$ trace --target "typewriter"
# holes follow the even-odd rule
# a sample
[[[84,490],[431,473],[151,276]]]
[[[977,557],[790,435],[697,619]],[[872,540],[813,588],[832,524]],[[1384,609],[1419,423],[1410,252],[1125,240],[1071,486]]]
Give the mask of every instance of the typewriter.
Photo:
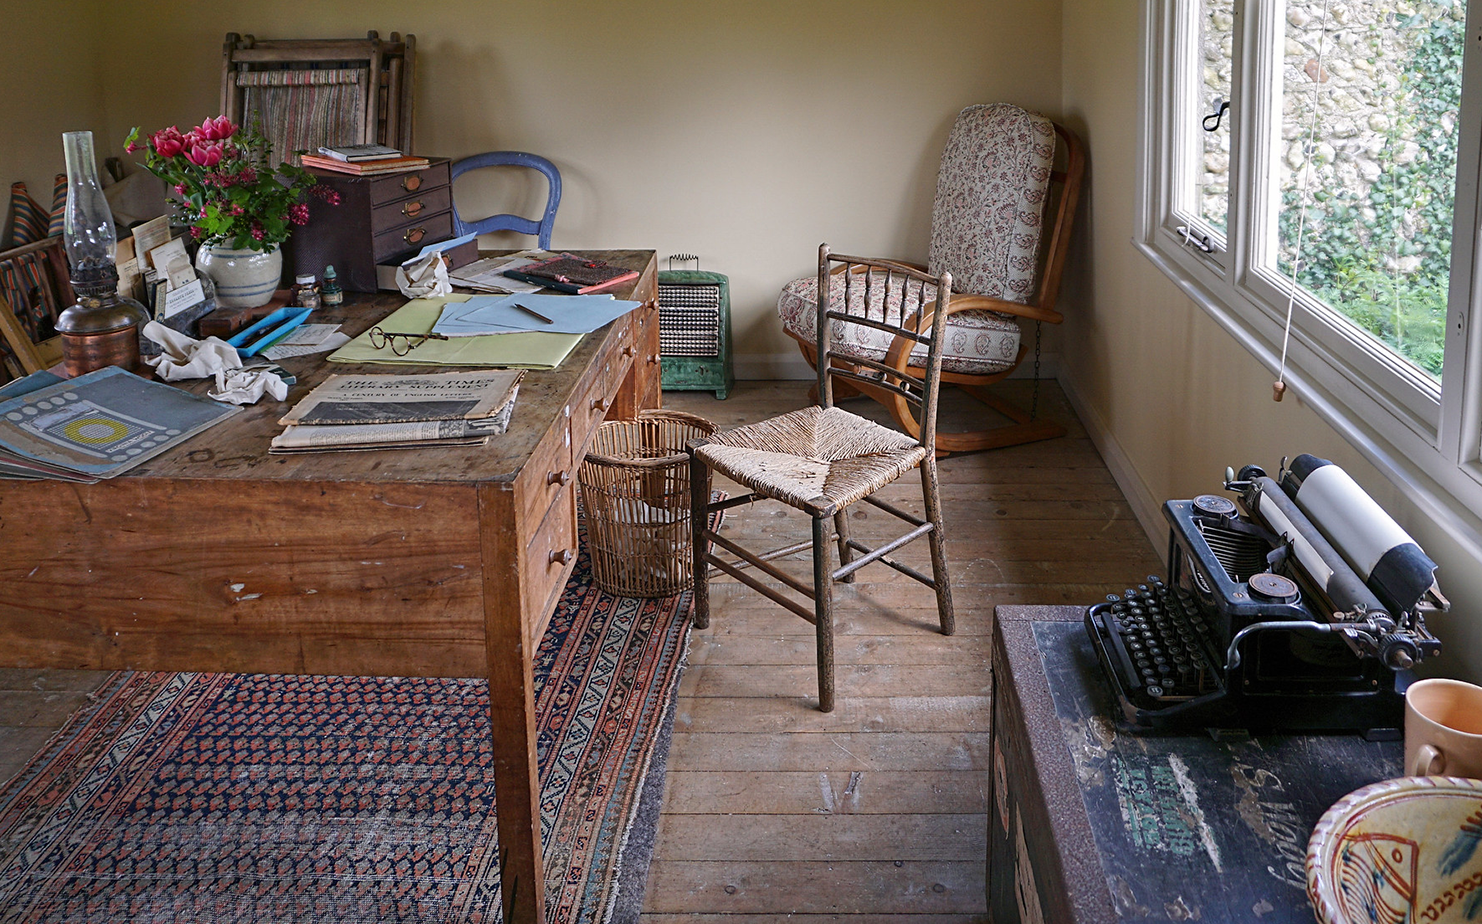
[[[1254,464],[1226,474],[1225,487],[1235,498],[1212,494],[1166,502],[1162,510],[1170,526],[1167,581],[1154,576],[1089,608],[1084,623],[1120,711],[1119,724],[1133,731],[1153,734],[1205,730],[1214,735],[1264,731],[1358,732],[1370,738],[1397,738],[1403,721],[1403,694],[1417,662],[1440,652],[1440,642],[1426,629],[1425,616],[1450,607],[1435,582],[1435,565],[1410,538],[1340,467],[1305,453],[1286,464],[1275,480]]]

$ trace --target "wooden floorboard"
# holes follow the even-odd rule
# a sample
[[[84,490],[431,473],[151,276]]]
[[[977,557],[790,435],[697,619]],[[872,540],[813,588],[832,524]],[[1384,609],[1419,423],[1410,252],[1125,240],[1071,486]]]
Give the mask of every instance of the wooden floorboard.
[[[719,576],[712,587],[712,625],[692,634],[688,668],[681,684],[657,842],[641,924],[960,924],[986,920],[984,851],[990,699],[988,664],[994,606],[1009,604],[1088,604],[1162,569],[1158,557],[1057,386],[1041,385],[1041,412],[1068,425],[1066,438],[940,460],[939,464],[957,616],[956,634],[941,635],[932,592],[883,566],[871,566],[835,591],[838,704],[833,714],[818,713],[813,627],[735,581]],[[0,670],[0,779],[12,776],[40,749],[106,676],[89,672]],[[805,405],[807,382],[741,383],[724,403],[707,393],[665,393],[665,403],[731,428]],[[808,519],[771,501],[731,510],[723,534],[744,544],[772,548],[808,537]],[[877,509],[857,504],[850,522],[855,536],[868,543],[893,534],[898,522]],[[956,427],[983,413],[980,406],[948,390],[944,398],[943,427]],[[912,476],[885,490],[885,497],[919,512],[919,480]],[[900,551],[899,560],[929,569],[924,542]],[[780,564],[788,572],[810,580],[808,556],[794,554]],[[876,420],[886,419],[872,402],[852,401],[845,408]],[[1002,383],[1027,407],[1033,383]]]

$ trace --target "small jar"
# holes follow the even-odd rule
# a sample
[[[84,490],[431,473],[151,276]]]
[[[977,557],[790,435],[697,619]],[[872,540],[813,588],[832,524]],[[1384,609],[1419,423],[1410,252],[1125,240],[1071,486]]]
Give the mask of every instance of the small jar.
[[[291,289],[290,304],[294,306],[316,309],[321,305],[320,289],[314,274],[301,274],[296,276],[296,280]]]
[[[327,265],[324,271],[324,277],[321,292],[321,302],[324,307],[340,306],[343,302],[343,290],[338,282],[335,268],[331,265]]]

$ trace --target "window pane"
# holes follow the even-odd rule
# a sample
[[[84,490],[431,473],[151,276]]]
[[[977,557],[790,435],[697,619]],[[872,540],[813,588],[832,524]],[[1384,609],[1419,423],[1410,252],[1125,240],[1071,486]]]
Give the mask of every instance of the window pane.
[[[1191,127],[1198,140],[1198,160],[1195,166],[1195,214],[1221,233],[1225,234],[1228,203],[1231,124],[1233,115],[1226,111],[1221,114],[1231,97],[1233,26],[1233,0],[1202,0],[1198,3],[1200,104],[1197,120]]]
[[[1234,0],[1196,0],[1178,5],[1180,43],[1177,55],[1177,99],[1173,127],[1178,155],[1174,183],[1175,208],[1181,222],[1191,217],[1221,236],[1226,235],[1229,188],[1230,148],[1232,113],[1222,111],[1231,96]]]
[[[1457,147],[1465,9],[1463,0],[1410,0],[1387,3],[1354,3],[1341,0],[1323,0],[1288,0],[1285,10],[1285,50],[1279,84],[1281,125],[1275,135],[1279,206],[1274,210],[1279,251],[1273,264],[1288,278],[1300,225],[1302,230],[1299,284],[1336,312],[1380,343],[1438,380],[1441,375]]]

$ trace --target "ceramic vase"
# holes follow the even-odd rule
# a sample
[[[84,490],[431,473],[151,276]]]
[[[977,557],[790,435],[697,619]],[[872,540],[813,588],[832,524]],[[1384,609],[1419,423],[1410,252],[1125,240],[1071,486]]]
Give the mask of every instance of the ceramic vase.
[[[270,301],[281,280],[282,272],[282,255],[279,246],[267,251],[231,248],[224,245],[204,245],[199,248],[196,259],[196,270],[213,280],[216,291],[216,302],[219,307],[246,308],[262,306]]]

